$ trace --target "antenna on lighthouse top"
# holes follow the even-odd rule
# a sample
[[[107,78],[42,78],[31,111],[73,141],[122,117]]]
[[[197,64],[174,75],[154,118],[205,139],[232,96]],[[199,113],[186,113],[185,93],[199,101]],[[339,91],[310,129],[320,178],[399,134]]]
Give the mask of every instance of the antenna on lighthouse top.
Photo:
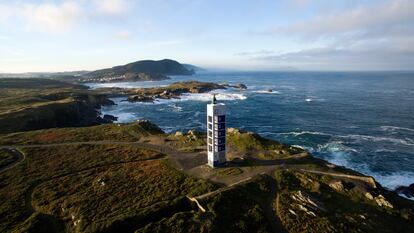
[[[212,104],[216,104],[217,100],[216,98],[216,94],[213,94],[213,97]]]

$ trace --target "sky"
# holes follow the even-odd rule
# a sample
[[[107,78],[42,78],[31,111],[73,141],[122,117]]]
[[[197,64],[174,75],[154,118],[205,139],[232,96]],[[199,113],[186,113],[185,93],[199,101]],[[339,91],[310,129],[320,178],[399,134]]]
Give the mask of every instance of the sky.
[[[414,70],[414,0],[227,0],[43,0],[0,0],[0,72],[48,72],[82,70],[91,70],[110,67],[144,59],[173,59],[183,63],[189,63],[209,69],[242,70],[320,70],[333,71],[382,70]]]

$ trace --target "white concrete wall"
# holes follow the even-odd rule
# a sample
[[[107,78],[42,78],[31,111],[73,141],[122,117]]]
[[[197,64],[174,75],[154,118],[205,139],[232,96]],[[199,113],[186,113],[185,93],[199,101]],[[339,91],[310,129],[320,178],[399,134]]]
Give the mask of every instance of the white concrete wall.
[[[219,103],[217,104],[208,104],[207,107],[207,142],[208,160],[208,164],[212,167],[214,167],[214,162],[222,163],[225,162],[225,151],[217,152],[216,151],[216,147],[214,144],[215,139],[217,138],[215,134],[216,130],[214,126],[215,120],[215,116],[221,116],[226,115],[226,107],[223,103]],[[212,125],[212,143],[209,143],[209,139],[208,132],[210,131],[209,127],[208,116],[211,116],[213,120]],[[213,151],[209,151],[209,146],[211,146]]]

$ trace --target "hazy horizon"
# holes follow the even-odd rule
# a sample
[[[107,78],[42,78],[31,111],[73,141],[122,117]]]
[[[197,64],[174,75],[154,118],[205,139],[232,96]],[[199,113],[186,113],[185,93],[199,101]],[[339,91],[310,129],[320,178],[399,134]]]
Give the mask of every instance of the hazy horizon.
[[[55,72],[101,69],[125,64],[139,60],[158,60],[167,58],[213,70],[260,71],[296,70],[303,71],[413,71],[414,62],[414,2],[407,0],[372,0],[354,1],[300,0],[290,1],[286,0],[274,1],[267,0],[247,2],[231,1],[205,1],[201,0],[189,1],[181,0],[167,1],[163,0],[147,1],[113,0],[71,0],[9,1],[5,0],[0,3],[0,73]]]

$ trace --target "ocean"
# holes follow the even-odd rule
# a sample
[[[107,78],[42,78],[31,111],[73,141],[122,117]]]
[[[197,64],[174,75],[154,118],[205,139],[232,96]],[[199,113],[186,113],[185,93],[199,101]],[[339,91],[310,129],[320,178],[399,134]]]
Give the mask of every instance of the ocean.
[[[204,72],[191,76],[173,76],[171,80],[151,82],[88,84],[92,88],[113,86],[122,87],[146,87],[166,85],[172,82],[194,80],[231,84],[242,83],[248,86],[248,90],[231,89],[216,91],[218,100],[226,103],[228,111],[227,120],[228,127],[235,127],[256,132],[265,137],[275,139],[281,142],[299,146],[308,150],[315,156],[335,164],[347,167],[372,176],[386,188],[393,189],[398,186],[414,183],[414,73],[400,72]],[[118,122],[130,122],[140,119],[149,119],[167,132],[184,131],[194,129],[206,131],[206,104],[212,98],[210,93],[185,95],[179,100],[162,100],[155,103],[129,103],[123,98],[114,98],[115,106],[103,107],[102,114],[110,114],[118,117]],[[272,89],[271,93],[266,90]]]

